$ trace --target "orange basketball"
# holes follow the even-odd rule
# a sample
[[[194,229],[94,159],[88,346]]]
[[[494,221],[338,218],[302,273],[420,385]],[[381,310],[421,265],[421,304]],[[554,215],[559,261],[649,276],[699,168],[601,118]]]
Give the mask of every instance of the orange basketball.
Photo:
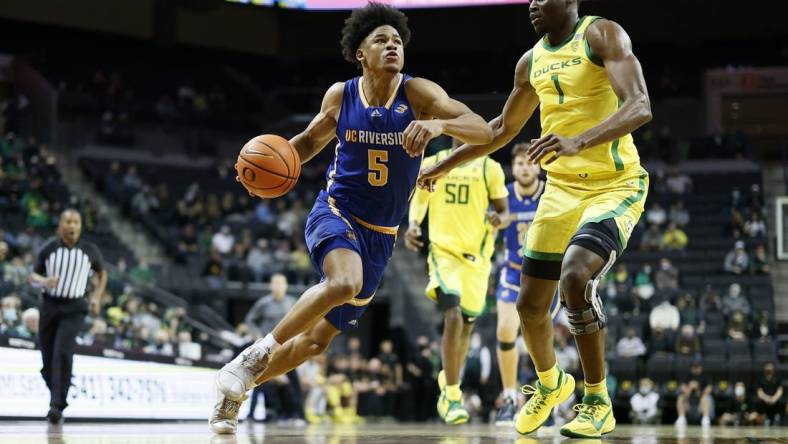
[[[298,153],[289,141],[277,135],[266,134],[254,138],[245,144],[238,156],[236,165],[237,179],[251,194],[263,198],[274,198],[282,196],[291,190],[297,182],[301,172],[301,163]]]

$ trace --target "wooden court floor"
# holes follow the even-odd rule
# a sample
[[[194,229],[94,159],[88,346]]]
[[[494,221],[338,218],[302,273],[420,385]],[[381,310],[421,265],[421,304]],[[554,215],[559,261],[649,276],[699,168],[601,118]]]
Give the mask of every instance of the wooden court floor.
[[[219,444],[388,444],[414,443],[435,444],[468,444],[613,443],[649,444],[670,443],[728,443],[757,444],[788,443],[788,428],[727,428],[715,427],[705,430],[698,427],[688,427],[682,430],[669,426],[621,426],[601,440],[582,440],[562,438],[554,428],[542,428],[535,436],[519,437],[512,428],[470,424],[452,427],[438,424],[383,424],[348,426],[322,426],[294,427],[257,424],[241,424],[236,436],[212,435],[204,422],[162,423],[67,423],[61,426],[49,426],[44,422],[0,422],[0,444],[36,444],[190,444],[194,443]]]

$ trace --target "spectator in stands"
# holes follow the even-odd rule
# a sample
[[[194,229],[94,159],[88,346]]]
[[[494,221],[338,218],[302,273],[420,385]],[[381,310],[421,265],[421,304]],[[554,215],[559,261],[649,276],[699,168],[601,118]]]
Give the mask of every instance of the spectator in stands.
[[[129,271],[129,276],[133,281],[143,283],[152,283],[154,279],[154,274],[150,267],[147,258],[141,257],[136,265]]]
[[[217,251],[220,255],[225,255],[229,254],[232,250],[233,246],[235,242],[235,238],[230,229],[229,225],[222,225],[219,231],[213,235],[211,244],[213,249]]]
[[[4,282],[5,269],[6,261],[8,254],[9,248],[7,242],[1,239],[4,237],[5,233],[3,230],[0,230],[0,283]]]
[[[751,213],[750,218],[744,225],[744,232],[751,238],[761,238],[766,236],[766,226],[764,221],[760,214],[756,212]]]
[[[758,412],[754,411],[751,397],[747,395],[747,390],[743,382],[739,381],[733,387],[733,398],[726,397],[728,401],[721,410],[723,412],[720,416],[720,426],[745,426],[754,425],[759,423]]]
[[[712,383],[703,373],[703,368],[700,363],[696,362],[691,365],[689,379],[681,384],[677,401],[678,418],[675,424],[678,427],[684,427],[689,424],[699,424],[705,427],[710,427],[714,408],[714,400],[712,396]]]
[[[15,330],[20,323],[21,319],[21,299],[16,294],[12,294],[4,297],[0,301],[0,307],[2,310],[2,315],[0,318],[0,333],[3,333]]]
[[[269,200],[262,200],[261,198],[255,207],[255,217],[256,221],[264,225],[272,225],[275,220],[275,216],[274,212],[270,208]]]
[[[573,345],[568,343],[567,336],[563,329],[561,330],[556,329],[555,340],[556,344],[555,349],[556,360],[559,366],[567,372],[571,374],[576,374],[579,369],[579,356],[577,350]]]
[[[746,203],[748,207],[750,213],[757,213],[762,214],[764,207],[764,199],[760,191],[760,186],[757,184],[752,184],[750,188],[750,194],[748,198]]]
[[[144,184],[133,196],[130,204],[134,213],[140,215],[146,215],[150,213],[158,211],[159,206],[160,204],[156,196],[149,185]]]
[[[664,298],[661,303],[652,309],[649,318],[649,322],[652,330],[656,329],[669,330],[675,331],[678,328],[680,320],[680,315],[676,306],[672,305],[670,299]]]
[[[660,265],[655,273],[654,278],[656,286],[656,289],[662,292],[666,292],[672,295],[678,290],[679,271],[668,258],[664,257],[660,260]]]
[[[675,349],[676,353],[682,355],[695,356],[700,354],[700,344],[698,336],[696,334],[694,326],[690,324],[681,325],[680,333],[677,338]]]
[[[751,263],[751,274],[760,274],[762,275],[769,274],[770,268],[765,246],[762,243],[756,246]]]
[[[640,305],[644,305],[642,302],[647,301],[655,294],[655,288],[652,279],[652,270],[651,265],[645,264],[642,269],[642,270],[637,273],[634,280],[634,288],[638,296],[641,301]]]
[[[193,224],[186,224],[182,230],[178,244],[178,251],[181,261],[185,261],[185,257],[188,255],[197,253],[199,250],[198,238]]]
[[[768,310],[763,310],[757,315],[754,326],[752,330],[752,338],[757,339],[771,340],[771,336],[775,329],[773,325],[772,318]]]
[[[130,165],[128,168],[126,173],[123,178],[123,185],[125,189],[128,194],[133,195],[137,191],[141,189],[143,185],[142,181],[138,174],[136,166]]]
[[[633,424],[659,424],[661,421],[661,415],[658,407],[660,397],[658,393],[654,391],[654,385],[652,381],[647,378],[640,379],[639,390],[630,399],[631,412],[630,416]]]
[[[775,363],[769,362],[763,366],[763,376],[758,383],[757,394],[758,399],[757,408],[757,412],[765,414],[765,425],[781,425],[782,416],[786,410],[786,402],[782,385],[780,379],[776,377],[775,370]]]
[[[727,272],[740,275],[746,272],[749,268],[749,258],[745,249],[745,243],[740,240],[735,242],[734,249],[727,253],[724,262],[724,270]]]
[[[109,346],[113,344],[112,335],[108,333],[108,329],[107,322],[103,319],[99,318],[95,318],[92,323],[89,330],[78,338],[76,342],[89,346],[93,345],[100,346]]]
[[[742,292],[741,285],[737,283],[732,283],[729,288],[728,293],[723,299],[722,311],[726,316],[730,316],[734,313],[738,312],[744,315],[749,315],[751,311],[751,308],[748,300],[742,296]]]
[[[662,236],[657,225],[650,224],[647,230],[642,235],[640,247],[641,251],[660,251],[662,244]]]
[[[711,284],[707,284],[702,293],[700,298],[700,302],[699,307],[702,313],[710,312],[722,312],[722,304],[720,296],[718,291]]]
[[[675,168],[668,173],[666,181],[666,187],[667,191],[673,194],[683,195],[692,191],[693,185],[692,179],[687,174],[681,173]]]
[[[221,288],[224,284],[224,266],[220,256],[216,250],[211,250],[210,256],[203,269],[202,274],[210,288],[217,289]]]
[[[688,225],[690,221],[690,214],[684,205],[683,201],[679,200],[674,204],[671,207],[668,217],[669,222],[675,223],[677,227],[684,227]]]
[[[659,227],[663,225],[667,222],[667,214],[664,208],[660,204],[659,202],[654,202],[651,206],[646,212],[646,221],[651,225],[655,225]]]
[[[743,313],[737,311],[732,314],[728,323],[728,327],[727,334],[729,339],[733,341],[745,341],[749,335],[749,327]]]
[[[672,221],[668,226],[662,237],[662,249],[670,251],[683,251],[686,247],[688,242],[688,238],[685,232],[681,229]]]
[[[646,351],[646,348],[641,338],[636,333],[636,329],[629,327],[626,332],[626,336],[620,339],[617,345],[616,351],[618,356],[623,357],[637,357],[645,355]]]
[[[276,324],[291,309],[297,299],[287,294],[288,284],[286,277],[281,274],[276,274],[271,277],[269,288],[271,292],[259,299],[250,309],[245,318],[244,322],[248,326],[255,337],[261,337],[270,332]]]
[[[261,282],[268,277],[274,260],[268,245],[268,241],[264,238],[260,238],[257,242],[254,247],[251,248],[247,257],[247,265],[251,271],[255,282]]]
[[[380,342],[380,350],[377,357],[381,362],[384,367],[388,368],[388,372],[392,375],[394,383],[398,386],[402,385],[403,377],[403,369],[398,356],[394,353],[392,340],[386,339]]]
[[[759,414],[755,411],[752,398],[748,394],[744,383],[740,381],[734,385],[734,395],[722,410],[722,414],[720,418],[719,424],[723,426],[744,426],[755,425],[760,422]]]
[[[180,357],[192,360],[200,360],[202,355],[201,347],[200,344],[193,342],[191,333],[187,331],[182,331],[177,334],[178,344],[178,354]]]
[[[14,329],[8,332],[10,335],[15,336],[32,339],[37,337],[40,315],[38,308],[31,307],[24,311],[21,316],[22,322]]]
[[[687,324],[694,325],[698,325],[700,322],[700,317],[693,297],[691,293],[686,293],[677,300],[676,306],[680,314],[680,321],[681,325]]]
[[[145,353],[169,356],[173,356],[174,354],[173,344],[171,342],[169,331],[165,329],[160,329],[154,334],[153,341],[144,347],[143,350]]]
[[[309,281],[309,277],[312,273],[312,269],[311,260],[308,252],[303,242],[298,239],[295,244],[295,248],[290,253],[288,264],[288,267],[302,284],[307,284]]]

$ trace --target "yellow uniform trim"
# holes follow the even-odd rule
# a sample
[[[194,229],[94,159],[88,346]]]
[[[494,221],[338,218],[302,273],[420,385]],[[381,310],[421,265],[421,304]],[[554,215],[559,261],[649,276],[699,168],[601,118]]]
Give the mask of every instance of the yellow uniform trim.
[[[508,261],[507,265],[512,268],[518,270],[519,270],[522,268],[521,265],[518,264],[514,262],[510,261]]]
[[[363,299],[355,298],[352,299],[345,303],[358,307],[361,307],[370,304],[375,294],[371,296]]]
[[[352,216],[353,220],[355,221],[364,227],[374,231],[386,234],[393,235],[397,235],[399,227],[398,226],[392,227],[381,226],[369,223],[355,216]]]

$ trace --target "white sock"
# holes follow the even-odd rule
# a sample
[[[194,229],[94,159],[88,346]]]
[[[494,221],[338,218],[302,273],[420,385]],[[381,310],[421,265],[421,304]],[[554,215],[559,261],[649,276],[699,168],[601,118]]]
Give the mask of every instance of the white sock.
[[[506,398],[510,399],[516,402],[517,402],[517,393],[516,389],[508,388],[510,389],[504,389],[503,392],[503,397]]]
[[[265,353],[269,353],[281,345],[276,340],[270,332],[261,340],[252,345],[254,347]]]

